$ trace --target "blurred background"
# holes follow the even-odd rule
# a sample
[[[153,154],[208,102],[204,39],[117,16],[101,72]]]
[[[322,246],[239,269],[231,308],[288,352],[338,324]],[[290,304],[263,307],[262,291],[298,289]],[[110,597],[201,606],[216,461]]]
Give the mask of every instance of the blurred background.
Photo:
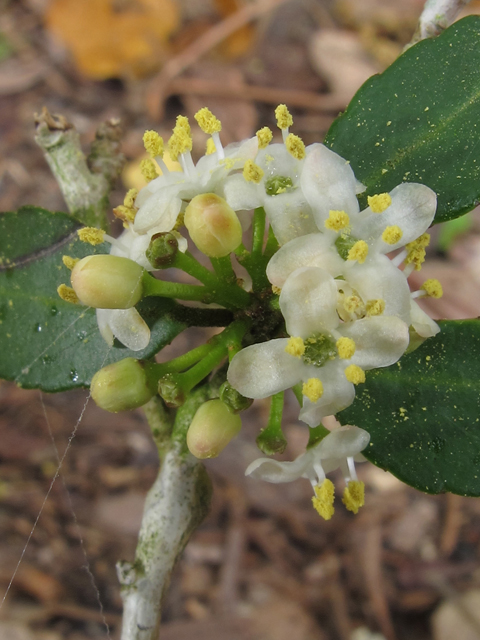
[[[365,79],[390,65],[411,38],[423,5],[422,0],[119,0],[0,0],[0,211],[31,204],[64,211],[63,199],[34,139],[34,115],[45,107],[73,122],[87,147],[102,120],[120,118],[126,131],[122,147],[128,162],[110,203],[119,205],[127,188],[144,184],[137,166],[144,156],[142,134],[152,127],[167,139],[178,112],[190,116],[206,105],[223,121],[223,144],[249,137],[262,125],[275,129],[274,106],[285,101],[294,115],[294,130],[307,144],[319,140]],[[323,522],[311,508],[311,487],[306,480],[278,487],[244,478],[245,467],[259,454],[254,440],[268,413],[268,405],[258,401],[246,415],[242,435],[208,465],[215,489],[210,515],[192,539],[174,575],[164,615],[164,640],[353,640],[471,640],[480,639],[480,502],[452,495],[425,496],[368,463],[359,472],[367,487],[366,506],[354,517],[340,506],[331,522]],[[159,460],[141,411],[110,415],[89,403],[79,424],[87,393],[82,391],[51,396],[0,383],[0,597],[7,590],[20,557],[19,569],[0,612],[0,640],[81,640],[118,637],[122,604],[114,568],[118,558],[132,560],[145,496],[156,475]],[[443,283],[445,297],[428,303],[434,318],[459,318],[480,316],[480,217],[476,213],[435,229],[429,259],[417,280],[436,277]],[[294,403],[287,405],[284,423],[289,445],[284,458],[297,456],[306,445],[307,429],[296,422]],[[206,336],[197,331],[185,331],[168,349],[168,358],[177,355]],[[77,432],[32,536],[32,530],[74,427]],[[205,136],[194,126],[194,157],[204,154]],[[480,13],[479,1],[469,4],[468,13]]]

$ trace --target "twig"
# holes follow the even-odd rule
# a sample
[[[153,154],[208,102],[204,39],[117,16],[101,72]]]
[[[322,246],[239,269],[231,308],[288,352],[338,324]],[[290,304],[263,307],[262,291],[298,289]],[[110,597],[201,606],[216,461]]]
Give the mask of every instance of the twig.
[[[147,98],[147,107],[151,117],[160,120],[163,112],[163,103],[170,92],[169,87],[170,83],[199,59],[243,26],[284,3],[287,0],[257,0],[259,1],[247,4],[236,12],[215,25],[191,44],[177,56],[167,62],[160,73],[151,83]]]
[[[47,161],[59,185],[70,213],[86,225],[106,227],[107,221],[106,215],[109,203],[109,193],[124,164],[124,158],[119,149],[122,132],[118,120],[110,120],[100,126],[87,159],[81,149],[79,137],[74,127],[63,116],[53,115],[44,107],[40,115],[35,114],[36,132],[35,140],[44,152]]]
[[[427,0],[419,20],[419,23],[411,42],[404,48],[408,48],[421,40],[439,35],[445,29],[452,23],[460,11],[470,0]]]

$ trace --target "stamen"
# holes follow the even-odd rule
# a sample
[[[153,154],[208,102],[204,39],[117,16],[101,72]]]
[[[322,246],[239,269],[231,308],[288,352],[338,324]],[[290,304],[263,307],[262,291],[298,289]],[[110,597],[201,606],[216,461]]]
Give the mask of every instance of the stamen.
[[[127,207],[133,208],[135,205],[135,200],[138,194],[138,190],[136,188],[132,188],[126,193],[123,204],[126,208]]]
[[[399,242],[403,236],[403,232],[398,225],[387,226],[382,235],[382,240],[389,245],[393,245]]]
[[[342,337],[337,340],[336,345],[338,352],[339,357],[342,359],[348,359],[352,358],[355,352],[356,347],[354,340],[350,338],[346,337]]]
[[[430,244],[430,234],[424,233],[417,239],[406,245],[407,253],[405,260],[405,265],[414,265],[408,271],[407,278],[413,269],[419,271],[422,265],[425,260],[426,253],[425,248]],[[404,272],[407,272],[406,268]]]
[[[263,170],[251,160],[247,160],[244,166],[243,172],[243,176],[247,182],[253,182],[259,184],[263,178],[264,174]]]
[[[190,125],[187,117],[179,115],[176,120],[176,124],[173,130],[173,133],[168,143],[169,152],[172,160],[177,161],[179,155],[192,151],[193,142],[192,141]]]
[[[152,159],[148,158],[141,161],[140,168],[142,175],[147,182],[151,181],[158,177],[158,173],[155,165]]]
[[[329,479],[325,479],[321,485],[316,485],[314,488],[315,495],[312,499],[312,503],[314,508],[320,516],[326,520],[330,520],[334,514],[334,506],[333,508],[335,488],[333,484]]]
[[[220,120],[206,107],[202,107],[194,116],[194,117],[203,132],[211,135],[214,133],[218,133],[221,131],[222,127]]]
[[[276,295],[280,295],[281,293],[281,288],[275,285],[272,285],[272,292]]]
[[[285,104],[279,104],[275,110],[275,114],[277,122],[277,126],[282,130],[282,136],[285,143],[287,137],[289,133],[289,128],[293,123],[293,119],[288,109]]]
[[[78,304],[79,300],[73,288],[70,287],[64,284],[62,284],[57,288],[57,292],[61,299],[69,303]]]
[[[384,193],[376,195],[367,197],[368,205],[373,213],[379,214],[383,212],[391,205],[392,201],[391,196],[387,193]]]
[[[344,371],[346,379],[350,382],[356,385],[363,383],[365,383],[366,378],[365,373],[363,369],[357,365],[351,364]]]
[[[348,215],[345,211],[341,210],[329,210],[329,217],[324,224],[325,228],[338,232],[348,227],[350,223],[350,219]]]
[[[353,260],[357,260],[359,264],[363,264],[365,261],[368,254],[368,246],[366,242],[362,240],[358,240],[348,252],[347,260],[351,261]]]
[[[348,482],[346,489],[345,488],[342,500],[343,503],[347,509],[355,514],[357,514],[360,507],[364,506],[365,498],[364,491],[365,487],[363,482],[356,480],[352,480]]]
[[[323,384],[319,379],[315,378],[311,378],[303,384],[302,391],[303,395],[307,397],[311,402],[315,403],[322,397],[323,393]]]
[[[358,312],[360,315],[364,313],[365,309],[364,305],[361,299],[357,295],[353,295],[345,298],[343,305],[346,311],[351,314]]]
[[[162,157],[164,152],[164,142],[162,137],[155,131],[151,130],[147,130],[144,134],[143,139],[144,146],[146,150],[153,159],[158,156]]]
[[[216,152],[216,147],[213,139],[211,137],[209,138],[208,139],[206,145],[206,151],[205,155],[210,155]]]
[[[88,243],[94,246],[101,244],[104,242],[105,233],[102,229],[98,229],[93,227],[85,227],[77,231],[79,238],[82,242]]]
[[[258,141],[258,146],[260,150],[266,148],[273,138],[273,134],[269,127],[264,127],[257,131],[256,134]]]
[[[382,299],[373,299],[367,301],[366,306],[366,312],[368,316],[378,316],[383,314],[385,310],[385,301]]]
[[[305,149],[305,145],[300,137],[290,133],[286,138],[285,143],[287,150],[295,159],[300,160],[304,159],[306,154]]]
[[[420,288],[425,292],[427,296],[435,298],[441,298],[443,295],[443,289],[441,283],[436,279],[427,279]]]
[[[305,350],[305,345],[303,339],[300,337],[290,337],[290,338],[285,349],[285,352],[295,357],[300,358],[304,354]]]
[[[63,255],[65,256],[62,256],[62,261],[65,266],[70,270],[72,270],[79,260],[79,258],[74,258],[67,255]]]

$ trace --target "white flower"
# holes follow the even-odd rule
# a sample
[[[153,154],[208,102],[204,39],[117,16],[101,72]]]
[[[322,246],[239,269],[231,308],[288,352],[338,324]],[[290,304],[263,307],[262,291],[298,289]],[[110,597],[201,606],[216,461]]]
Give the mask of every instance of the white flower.
[[[97,309],[96,313],[99,330],[102,336],[109,345],[113,347],[114,338],[116,338],[128,348],[134,351],[140,351],[147,347],[150,340],[150,329],[136,309],[134,307],[127,309]]]
[[[280,308],[285,319],[287,332],[292,338],[281,338],[249,346],[237,353],[231,361],[227,376],[230,384],[246,397],[258,399],[267,397],[303,382],[304,401],[299,417],[310,426],[315,427],[325,415],[335,414],[350,405],[355,397],[354,385],[365,381],[364,370],[391,365],[399,359],[408,346],[408,327],[402,320],[393,316],[366,317],[352,322],[341,323],[336,310],[338,293],[336,282],[327,272],[317,267],[300,268],[288,277],[280,296]]]
[[[340,467],[346,483],[343,501],[347,508],[355,513],[364,502],[363,498],[364,490],[363,483],[359,482],[356,474],[354,462],[360,462],[366,460],[361,453],[369,443],[370,437],[367,431],[355,426],[346,425],[335,429],[318,443],[299,456],[292,462],[281,462],[268,458],[260,458],[251,463],[244,473],[252,478],[274,483],[290,482],[300,478],[305,478],[309,480],[314,488],[315,496],[312,501],[315,508],[321,516],[328,520],[332,517],[334,511],[333,507],[334,491],[333,484],[326,478],[326,474]]]

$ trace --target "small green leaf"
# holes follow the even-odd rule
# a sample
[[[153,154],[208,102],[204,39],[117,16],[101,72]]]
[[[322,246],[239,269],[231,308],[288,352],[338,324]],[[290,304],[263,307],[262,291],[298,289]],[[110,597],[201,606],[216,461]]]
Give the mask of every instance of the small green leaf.
[[[1,214],[0,220],[0,347],[2,354],[0,361],[0,377],[11,380],[26,388],[37,388],[51,392],[89,385],[94,373],[103,366],[127,357],[150,358],[187,327],[187,323],[174,317],[178,305],[173,301],[159,298],[144,300],[136,307],[151,329],[151,341],[144,351],[132,352],[116,341],[113,347],[108,346],[98,331],[95,310],[67,303],[60,299],[56,290],[60,283],[70,283],[70,272],[62,263],[62,255],[81,258],[90,253],[108,253],[111,245],[105,244],[93,247],[78,240],[76,231],[81,226],[67,214],[50,212],[36,207],[24,207],[17,212]]]
[[[434,494],[447,491],[461,495],[480,496],[480,357],[480,321],[476,320],[440,321],[441,332],[433,338],[427,339],[422,346],[391,367],[368,372],[366,384],[357,388],[357,395],[353,404],[338,415],[343,424],[354,424],[367,430],[371,435],[371,441],[364,453],[369,460],[378,466],[389,471],[406,483],[425,492]]]
[[[478,204],[480,195],[480,49],[480,16],[469,16],[451,26],[436,38],[422,41],[409,49],[384,72],[367,80],[354,97],[344,113],[333,122],[324,143],[350,162],[358,180],[365,184],[368,190],[360,197],[363,206],[366,202],[366,196],[389,191],[402,182],[421,182],[434,190],[438,196],[436,223],[456,218],[472,209]]]

